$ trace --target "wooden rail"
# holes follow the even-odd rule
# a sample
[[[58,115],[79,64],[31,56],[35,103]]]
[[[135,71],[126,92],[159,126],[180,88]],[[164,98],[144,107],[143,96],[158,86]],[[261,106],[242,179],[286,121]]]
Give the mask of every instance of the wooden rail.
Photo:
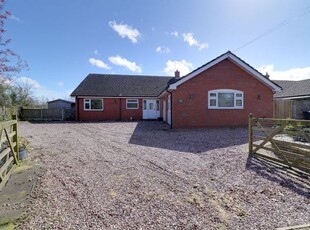
[[[304,172],[310,173],[310,121],[302,120],[285,119],[263,118],[255,118],[251,113],[249,116],[249,153],[255,156],[260,157],[286,165],[291,168],[295,168]]]
[[[0,191],[2,190],[9,178],[14,164],[18,164],[18,154],[17,124],[16,115],[14,115],[10,121],[0,122]]]

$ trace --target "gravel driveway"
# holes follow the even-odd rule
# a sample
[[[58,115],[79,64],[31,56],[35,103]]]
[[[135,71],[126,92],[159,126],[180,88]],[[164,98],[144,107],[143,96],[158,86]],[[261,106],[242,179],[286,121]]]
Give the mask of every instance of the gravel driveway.
[[[279,168],[247,156],[247,132],[246,128],[226,129],[184,130],[170,130],[168,126],[160,122],[84,123],[34,123],[22,122],[19,126],[19,134],[27,138],[31,143],[30,159],[44,165],[46,173],[38,180],[29,217],[22,225],[21,229],[59,228],[64,229],[271,229],[285,226],[310,223],[310,195],[308,178],[296,178]]]

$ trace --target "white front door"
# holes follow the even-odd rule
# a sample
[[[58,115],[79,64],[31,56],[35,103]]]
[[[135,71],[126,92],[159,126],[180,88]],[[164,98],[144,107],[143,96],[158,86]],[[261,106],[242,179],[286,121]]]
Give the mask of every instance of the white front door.
[[[153,99],[144,99],[143,102],[143,119],[156,119],[160,116],[159,105],[159,100]]]
[[[167,122],[170,126],[171,124],[171,95],[168,95],[168,103],[167,118]]]

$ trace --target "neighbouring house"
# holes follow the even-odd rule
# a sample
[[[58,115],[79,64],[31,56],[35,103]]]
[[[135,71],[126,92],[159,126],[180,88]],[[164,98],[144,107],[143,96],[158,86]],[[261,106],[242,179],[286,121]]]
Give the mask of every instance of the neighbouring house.
[[[47,102],[48,106],[48,109],[73,109],[75,104],[75,102],[65,100],[61,99],[58,99],[50,101]]]
[[[271,117],[273,113],[273,93],[281,91],[281,87],[259,72],[231,52],[229,51],[182,77],[177,70],[174,77],[117,75],[101,74],[89,74],[71,94],[76,100],[76,119],[82,121],[121,120],[130,120],[153,119],[161,118],[173,128],[194,128],[226,126],[241,126],[247,124],[249,112],[260,117]]]
[[[277,118],[285,118],[302,119],[307,118],[308,115],[303,112],[310,112],[310,78],[305,80],[297,81],[273,81],[282,87],[284,91],[277,92],[274,96],[274,116]]]

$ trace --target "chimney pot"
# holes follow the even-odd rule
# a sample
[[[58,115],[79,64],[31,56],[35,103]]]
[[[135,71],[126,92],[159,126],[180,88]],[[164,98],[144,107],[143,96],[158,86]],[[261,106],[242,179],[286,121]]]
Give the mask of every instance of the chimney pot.
[[[269,79],[270,77],[268,73],[269,72],[266,72],[265,77]]]
[[[175,78],[178,79],[180,78],[180,73],[177,69],[175,72]]]

